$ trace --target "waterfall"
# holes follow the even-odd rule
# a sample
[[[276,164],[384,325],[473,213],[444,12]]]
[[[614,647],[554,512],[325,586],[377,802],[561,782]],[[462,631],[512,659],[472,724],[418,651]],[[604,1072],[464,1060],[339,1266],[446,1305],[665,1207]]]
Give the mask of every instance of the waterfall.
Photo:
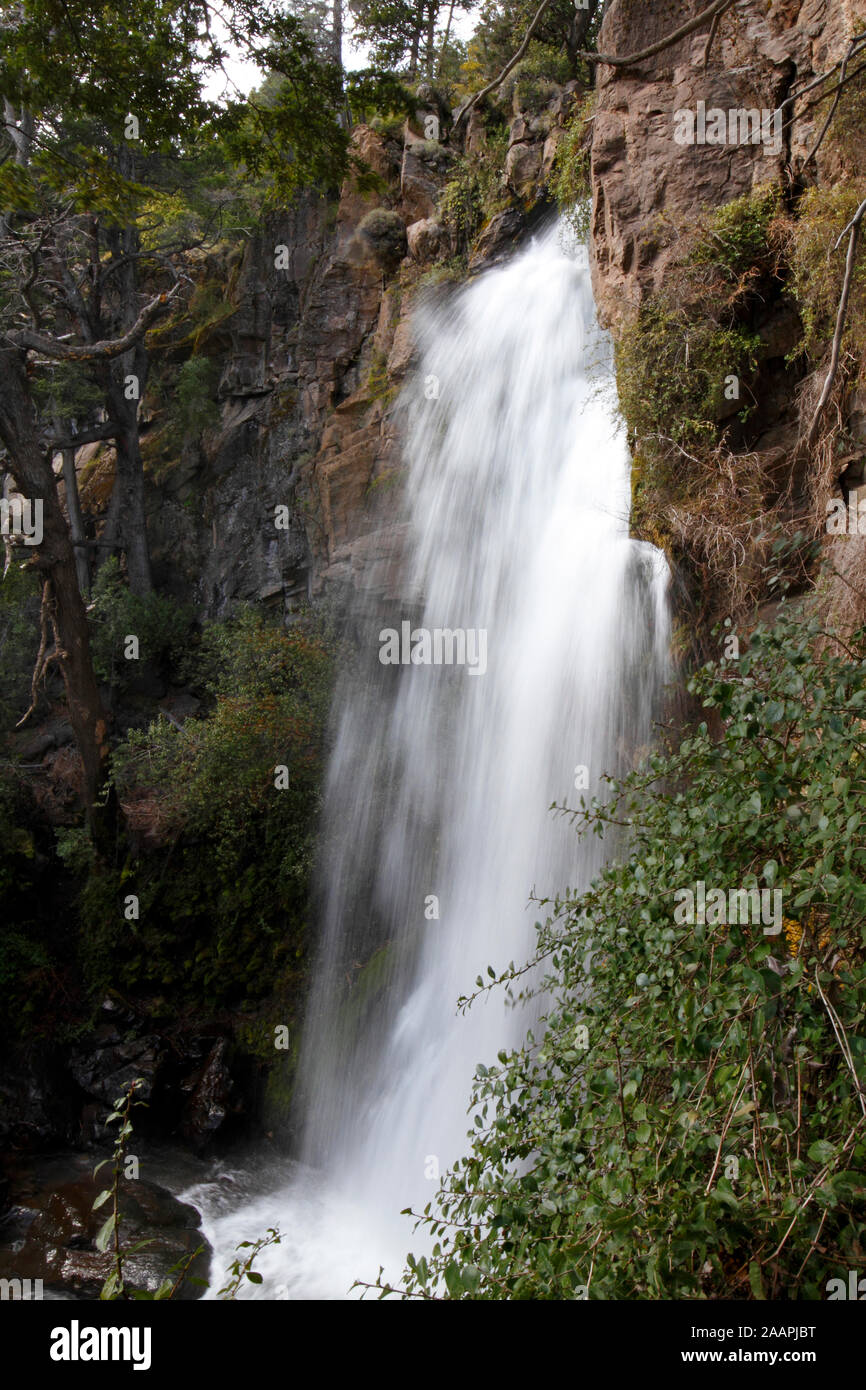
[[[474,1067],[521,1040],[535,1019],[494,992],[461,1013],[456,1004],[480,975],[529,958],[540,910],[531,900],[585,887],[600,867],[603,847],[595,837],[583,842],[549,807],[590,797],[603,773],[624,773],[647,740],[667,658],[666,565],[657,550],[628,538],[629,459],[615,410],[608,340],[596,326],[585,250],[566,246],[562,228],[552,228],[509,263],[417,311],[419,363],[399,402],[409,539],[400,606],[360,599],[354,617],[358,656],[338,690],[322,839],[320,944],[301,1058],[302,1149],[278,1185],[240,1205],[203,1203],[220,1270],[237,1242],[279,1225],[284,1240],[256,1263],[268,1280],[258,1297],[342,1297],[355,1278],[373,1280],[381,1264],[398,1277],[406,1251],[424,1244],[400,1209],[420,1209],[436,1195],[436,1177],[467,1149],[467,1108]]]

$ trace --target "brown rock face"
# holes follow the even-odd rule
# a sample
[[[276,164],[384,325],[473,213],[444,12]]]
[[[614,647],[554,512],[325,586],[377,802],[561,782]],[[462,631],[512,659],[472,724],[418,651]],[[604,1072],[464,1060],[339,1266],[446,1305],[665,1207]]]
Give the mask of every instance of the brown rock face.
[[[354,151],[379,178],[374,194],[348,179],[336,203],[311,195],[273,216],[233,262],[203,265],[201,277],[211,284],[229,284],[224,316],[209,337],[207,351],[219,365],[219,422],[179,455],[159,454],[160,420],[154,418],[148,524],[157,582],[200,604],[209,615],[219,615],[238,599],[258,601],[287,614],[334,583],[392,591],[398,582],[401,465],[391,407],[413,361],[412,306],[420,281],[435,264],[454,255],[453,234],[435,216],[440,193],[452,174],[457,151],[430,137],[448,129],[434,93],[397,139],[362,125],[353,132]],[[512,124],[512,207],[489,218],[472,250],[469,269],[474,274],[510,253],[546,208],[541,188],[572,99],[566,87],[541,116],[516,116]],[[467,146],[478,149],[488,140],[483,116],[473,113]]]
[[[401,171],[400,195],[403,207],[410,220],[431,218],[435,211],[436,199],[451,160],[449,152],[442,146],[433,141],[413,141],[405,146]]]
[[[661,234],[660,216],[687,221],[704,207],[718,206],[765,183],[779,181],[786,165],[801,163],[818,134],[820,119],[798,102],[792,122],[789,107],[779,129],[769,125],[764,139],[740,143],[741,127],[726,120],[725,143],[699,143],[699,109],[725,112],[774,112],[790,93],[827,69],[843,55],[857,21],[866,19],[865,0],[841,4],[833,0],[773,0],[767,5],[740,0],[723,16],[705,68],[704,62],[708,31],[699,31],[645,62],[623,70],[601,66],[592,141],[593,225],[592,269],[595,292],[603,320],[611,324],[661,282],[674,248]],[[661,5],[647,5],[640,0],[611,0],[599,39],[599,51],[620,54],[640,51],[664,37],[706,7],[703,0],[679,0]],[[677,112],[695,113],[695,143],[678,143],[687,120]],[[721,133],[706,122],[703,133],[710,138]]]
[[[798,96],[817,77],[831,72],[866,19],[866,0],[736,0],[722,16],[710,47],[708,25],[649,59],[623,69],[600,65],[591,149],[593,203],[591,261],[594,291],[602,320],[616,335],[640,306],[656,295],[679,295],[673,269],[682,241],[704,213],[769,184],[778,188],[789,225],[796,221],[802,190],[834,186],[849,175],[831,138],[810,158],[829,108]],[[751,327],[762,344],[752,412],[742,426],[722,408],[716,419],[732,427],[724,446],[732,453],[732,477],[747,457],[760,464],[764,479],[759,511],[783,505],[792,524],[821,534],[827,493],[844,494],[847,455],[835,462],[829,445],[820,456],[806,459],[798,393],[808,369],[821,387],[827,362],[791,358],[802,338],[802,325],[788,287],[779,280],[768,286]],[[605,13],[598,50],[622,56],[649,47],[705,9],[705,0],[675,0],[647,6],[642,0],[612,0]],[[840,405],[838,429],[848,442],[866,439],[855,398]],[[866,571],[866,543],[859,536],[830,564],[859,575]],[[838,608],[842,587],[829,582],[829,608]]]

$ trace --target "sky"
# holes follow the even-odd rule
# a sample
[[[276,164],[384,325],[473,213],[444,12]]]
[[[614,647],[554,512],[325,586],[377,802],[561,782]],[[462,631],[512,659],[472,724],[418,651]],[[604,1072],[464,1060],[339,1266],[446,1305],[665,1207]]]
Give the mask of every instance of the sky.
[[[213,74],[205,81],[205,92],[209,97],[218,99],[222,94],[233,96],[249,94],[262,81],[262,72],[256,65],[238,57],[227,59],[224,65],[228,80],[220,73]],[[356,70],[368,66],[369,61],[367,46],[352,44],[352,15],[347,10],[346,21],[346,34],[344,40],[344,62],[347,69]],[[452,26],[452,33],[457,37],[465,39],[472,35],[477,19],[471,14],[455,15]]]

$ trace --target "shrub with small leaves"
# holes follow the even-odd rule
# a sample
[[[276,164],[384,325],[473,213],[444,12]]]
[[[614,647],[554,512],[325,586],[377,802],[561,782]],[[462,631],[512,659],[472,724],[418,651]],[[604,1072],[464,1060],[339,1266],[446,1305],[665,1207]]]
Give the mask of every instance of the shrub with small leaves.
[[[828,1281],[862,1265],[866,1225],[866,820],[866,630],[843,642],[822,637],[817,623],[784,610],[774,629],[757,628],[739,659],[706,665],[689,683],[707,718],[600,799],[569,812],[582,833],[629,838],[587,892],[549,903],[530,971],[512,968],[495,982],[477,980],[477,995],[500,987],[545,999],[543,1024],[522,1046],[477,1069],[471,1104],[471,1149],[445,1178],[438,1198],[419,1215],[431,1242],[425,1256],[409,1258],[402,1292],[413,1296],[484,1299],[821,1299]],[[767,935],[761,921],[738,925],[716,910],[690,925],[674,917],[677,893],[702,881],[708,888],[781,891],[787,932]]]

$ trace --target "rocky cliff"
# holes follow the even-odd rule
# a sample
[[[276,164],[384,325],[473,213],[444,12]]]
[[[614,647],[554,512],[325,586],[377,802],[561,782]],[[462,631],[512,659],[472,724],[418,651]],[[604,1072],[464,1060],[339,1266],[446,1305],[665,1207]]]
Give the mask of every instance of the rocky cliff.
[[[694,256],[694,231],[702,222],[721,247],[726,229],[710,223],[714,211],[732,203],[746,209],[771,188],[777,197],[769,239],[775,236],[773,263],[750,298],[742,293],[737,313],[716,322],[752,333],[753,350],[743,386],[748,408],[740,424],[718,390],[713,418],[724,431],[726,459],[697,450],[689,502],[666,509],[665,488],[656,489],[649,507],[637,508],[639,529],[667,544],[674,561],[686,561],[680,601],[712,618],[736,612],[739,601],[769,596],[756,526],[735,532],[749,509],[822,540],[826,504],[833,496],[844,500],[862,474],[864,395],[854,342],[834,398],[836,417],[814,449],[804,449],[806,426],[825,374],[846,248],[831,250],[862,193],[862,84],[855,55],[846,70],[837,68],[866,19],[864,0],[772,0],[766,4],[737,0],[723,14],[710,42],[710,23],[654,56],[624,68],[600,65],[591,140],[593,282],[602,318],[621,340],[661,304],[667,313],[675,300],[684,350],[676,360],[683,380],[697,369],[688,331],[714,312],[706,296],[689,298],[688,269],[711,260],[704,247]],[[648,6],[635,0],[613,0],[606,10],[598,50],[620,55],[647,49],[705,8],[701,0],[681,0]],[[719,470],[726,470],[731,538],[721,566],[752,568],[747,583],[696,597],[722,529],[718,515],[715,542],[696,518],[702,504],[712,513]],[[826,213],[826,270],[833,280],[817,345],[806,343],[818,312],[809,300],[803,248],[821,210]],[[823,587],[826,604],[854,621],[850,585],[831,577]],[[824,570],[841,569],[847,576],[863,567],[861,537],[853,545],[835,549]],[[739,370],[720,337],[715,364],[700,363],[721,384]],[[633,446],[641,466],[650,450],[646,431],[630,419]],[[665,390],[644,368],[645,390]],[[750,112],[765,122],[756,137]],[[839,76],[848,77],[844,92],[834,93]],[[802,561],[791,570],[802,582]],[[820,133],[832,111],[830,132]]]
[[[571,90],[555,89],[540,112],[513,111],[491,200],[467,244],[459,227],[439,217],[438,204],[461,159],[484,152],[488,137],[485,118],[477,113],[458,138],[447,141],[448,113],[432,100],[402,129],[357,127],[353,150],[373,174],[374,193],[349,179],[336,202],[312,196],[270,217],[241,254],[195,267],[199,279],[222,282],[225,303],[200,347],[218,370],[219,420],[181,450],[161,447],[159,407],[150,406],[149,525],[157,582],[185,597],[193,593],[205,614],[219,617],[238,599],[265,603],[287,612],[342,585],[396,593],[402,532],[395,498],[402,467],[393,418],[393,403],[413,359],[411,313],[420,293],[439,291],[505,256],[550,207],[544,187],[572,101]],[[111,452],[104,449],[97,467],[91,450],[79,459],[85,507],[93,508],[110,490]],[[445,124],[443,141],[425,138],[440,120]]]

